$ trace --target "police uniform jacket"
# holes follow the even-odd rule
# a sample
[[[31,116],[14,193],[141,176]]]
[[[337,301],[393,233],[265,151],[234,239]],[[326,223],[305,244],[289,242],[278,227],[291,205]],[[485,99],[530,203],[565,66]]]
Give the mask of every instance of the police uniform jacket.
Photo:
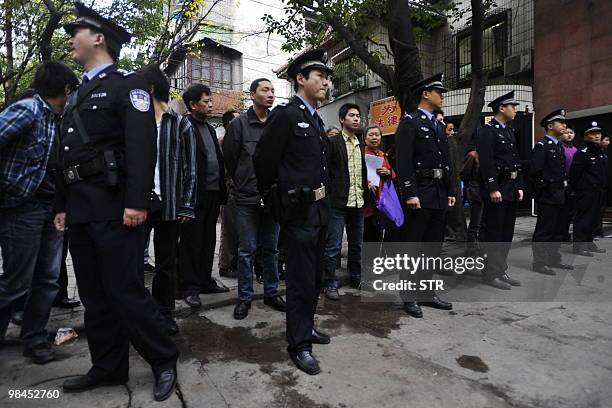
[[[449,145],[447,137],[439,123],[433,124],[424,113],[417,110],[402,119],[396,132],[396,161],[397,177],[402,204],[412,197],[419,197],[421,208],[438,209],[446,209],[448,205],[448,197],[457,195],[452,180],[452,167],[450,161]],[[443,178],[434,178],[430,176],[432,170],[442,170]]]
[[[577,151],[573,158],[572,164],[570,168],[570,184],[573,190],[577,192],[584,191],[590,191],[605,190],[607,186],[608,169],[604,154],[599,146],[592,143],[586,143],[585,147]]]
[[[523,189],[523,185],[519,154],[513,129],[509,126],[504,127],[495,120],[493,120],[478,130],[478,134],[476,138],[480,164],[480,172],[483,185],[483,194],[488,194],[495,191],[500,191],[503,201],[518,202],[518,190]],[[516,178],[511,178],[512,172],[516,172]]]
[[[83,180],[66,185],[58,195],[57,210],[67,212],[67,222],[73,224],[94,221],[121,220],[125,208],[145,209],[149,207],[156,159],[156,126],[153,108],[146,80],[138,74],[124,71],[113,65],[106,68],[72,94],[63,116],[60,149],[63,169],[69,169],[73,166],[97,161],[100,172],[89,176]],[[81,127],[75,117],[73,111],[78,111],[81,121]],[[114,170],[117,182],[112,182]]]
[[[324,132],[322,120],[317,123],[299,97],[294,97],[285,105],[280,105],[273,109],[268,118],[260,140],[255,148],[254,163],[259,190],[264,198],[274,183],[278,185],[278,190],[281,195],[293,189],[307,187],[312,190],[328,185],[328,174],[326,154],[327,146],[327,138]],[[312,203],[301,211],[291,208],[284,208],[282,222],[289,222],[312,226],[327,225],[329,214],[329,200],[327,196],[323,199]]]
[[[535,198],[539,203],[555,205],[563,205],[565,202],[567,182],[567,176],[565,168],[565,156],[561,142],[556,143],[548,137],[545,137],[535,145],[533,150],[530,165],[530,173],[531,179],[535,188]]]

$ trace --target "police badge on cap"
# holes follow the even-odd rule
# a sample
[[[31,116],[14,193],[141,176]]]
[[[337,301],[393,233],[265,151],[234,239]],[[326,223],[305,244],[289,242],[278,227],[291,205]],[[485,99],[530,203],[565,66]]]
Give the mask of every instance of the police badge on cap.
[[[324,49],[314,49],[316,50],[311,50],[304,53],[295,58],[287,67],[287,74],[290,79],[295,79],[299,73],[308,68],[314,68],[323,70],[330,76],[333,72],[333,68],[327,63],[329,62],[327,54]]]
[[[583,130],[583,135],[586,135],[587,133],[594,132],[602,132],[602,128],[597,124],[599,123],[595,121],[591,121]]]

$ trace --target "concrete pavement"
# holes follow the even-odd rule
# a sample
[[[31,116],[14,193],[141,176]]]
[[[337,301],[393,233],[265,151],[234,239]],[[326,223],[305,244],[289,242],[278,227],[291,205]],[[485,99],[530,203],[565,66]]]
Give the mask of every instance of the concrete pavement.
[[[612,277],[610,273],[612,254],[611,249],[593,262],[575,258],[574,263],[587,265],[579,282],[571,275],[565,275],[559,302],[486,302],[456,303],[452,312],[424,309],[424,319],[409,318],[397,305],[367,302],[368,294],[342,288],[340,302],[320,301],[317,326],[332,336],[332,344],[313,349],[323,371],[319,376],[309,376],[295,369],[284,350],[284,315],[265,307],[261,301],[255,302],[247,319],[236,322],[232,317],[234,290],[228,295],[201,296],[206,308],[196,312],[182,306],[175,312],[181,331],[175,338],[182,352],[179,365],[179,392],[164,403],[154,403],[152,396],[152,374],[144,361],[132,350],[130,380],[127,385],[94,390],[83,394],[62,394],[60,385],[63,378],[85,372],[90,365],[81,309],[70,312],[55,310],[48,327],[75,327],[80,336],[76,341],[56,347],[59,359],[42,367],[30,364],[21,355],[17,327],[9,330],[10,344],[0,351],[0,406],[21,407],[293,407],[612,407]],[[549,277],[537,276],[526,268],[531,258],[529,247],[523,247],[512,252],[511,274],[526,283]],[[60,390],[58,399],[8,399],[8,389]],[[533,218],[520,218],[517,224],[517,241],[529,238],[533,225]],[[223,280],[235,289],[235,281]],[[612,247],[612,243],[601,241],[602,246]]]

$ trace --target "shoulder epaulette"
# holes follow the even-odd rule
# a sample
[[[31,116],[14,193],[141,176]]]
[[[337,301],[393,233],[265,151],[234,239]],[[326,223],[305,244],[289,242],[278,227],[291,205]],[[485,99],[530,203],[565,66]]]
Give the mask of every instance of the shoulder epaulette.
[[[134,71],[128,71],[124,69],[120,68],[115,71],[116,72],[121,75],[125,77],[129,76],[135,73]]]

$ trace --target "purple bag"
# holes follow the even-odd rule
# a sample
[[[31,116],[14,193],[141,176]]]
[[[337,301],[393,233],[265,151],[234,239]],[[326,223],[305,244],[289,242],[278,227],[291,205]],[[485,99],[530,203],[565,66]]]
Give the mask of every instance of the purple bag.
[[[383,184],[377,204],[376,203],[378,225],[382,228],[398,228],[402,226],[404,222],[404,214],[397,194],[393,182],[389,178]]]

